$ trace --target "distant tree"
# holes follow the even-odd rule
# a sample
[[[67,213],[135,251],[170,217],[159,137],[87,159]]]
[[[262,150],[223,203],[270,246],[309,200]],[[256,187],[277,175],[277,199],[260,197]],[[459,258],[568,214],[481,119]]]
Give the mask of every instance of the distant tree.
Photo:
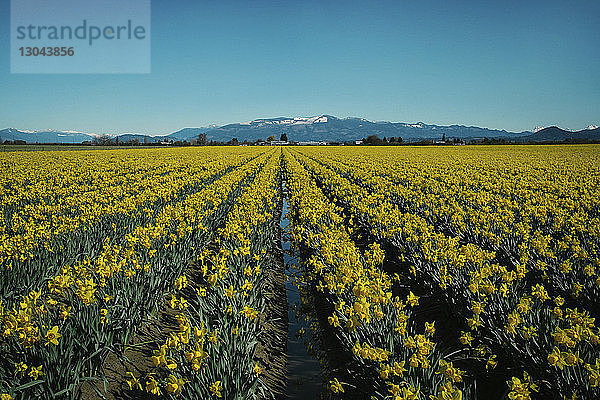
[[[287,142],[288,140],[286,133],[282,133],[281,138],[280,136],[280,141]]]
[[[267,138],[267,142],[271,142],[276,140],[275,136],[272,135]]]
[[[198,135],[198,139],[197,144],[203,146],[207,144],[207,139],[206,134],[202,133]]]
[[[103,135],[101,136],[95,137],[93,141],[94,145],[98,145],[105,146],[113,145],[114,143],[111,137],[107,135]]]
[[[232,138],[231,140],[226,143],[229,145],[238,145],[239,143],[238,139],[236,138]]]
[[[482,143],[485,144],[507,144],[510,143],[506,140],[502,138],[489,138],[485,137]]]
[[[383,140],[381,139],[376,135],[369,135],[367,138],[363,139],[363,144],[368,145],[379,145],[384,144]]]

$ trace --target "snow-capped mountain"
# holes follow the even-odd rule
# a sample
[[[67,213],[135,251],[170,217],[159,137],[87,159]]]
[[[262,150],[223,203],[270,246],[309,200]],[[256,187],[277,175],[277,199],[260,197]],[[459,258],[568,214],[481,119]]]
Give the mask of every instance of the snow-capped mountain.
[[[445,126],[429,125],[422,122],[412,123],[395,123],[384,121],[373,121],[363,118],[352,117],[340,118],[325,114],[316,116],[306,117],[296,117],[262,118],[247,122],[226,125],[206,131],[207,140],[226,141],[236,138],[240,141],[247,140],[252,141],[273,136],[278,139],[284,132],[289,140],[300,141],[351,141],[364,138],[370,135],[377,135],[381,138],[386,137],[401,137],[406,141],[416,141],[426,139],[441,139],[444,135],[448,138],[477,138],[482,137],[497,138],[501,137],[512,138],[531,134],[531,132],[514,133],[505,131],[458,125]]]

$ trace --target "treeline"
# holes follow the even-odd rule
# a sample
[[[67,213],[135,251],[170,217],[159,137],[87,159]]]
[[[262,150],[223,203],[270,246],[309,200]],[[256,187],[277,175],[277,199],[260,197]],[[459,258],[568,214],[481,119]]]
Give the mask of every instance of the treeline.
[[[469,141],[469,144],[499,145],[522,145],[526,144],[530,145],[569,144],[600,144],[600,140],[578,139],[568,138],[564,140],[548,140],[544,141],[526,140],[508,140],[500,138],[483,138],[485,139]]]
[[[346,144],[369,145],[387,145],[385,146],[394,145],[455,145],[466,144],[463,140],[458,138],[446,139],[445,134],[441,140],[427,139],[415,142],[404,142],[401,137],[380,138],[376,135],[369,135],[369,136],[359,141],[351,143],[344,143]]]
[[[414,146],[443,145],[462,145],[466,144],[483,145],[562,144],[600,144],[600,140],[574,139],[570,138],[562,141],[558,140],[553,141],[509,140],[502,138],[476,138],[466,141],[459,138],[452,138],[446,139],[445,135],[441,140],[431,139],[425,139],[418,141],[405,142],[401,137],[386,137],[380,138],[376,135],[370,135],[362,140],[346,141],[296,142],[288,139],[284,132],[278,141],[274,136],[269,136],[266,140],[260,139],[252,141],[248,140],[240,141],[236,138],[226,141],[208,140],[205,134],[201,134],[197,137],[190,140],[174,140],[167,137],[154,138],[146,137],[141,140],[137,138],[124,140],[117,137],[103,136],[97,137],[92,141],[85,141],[81,143],[29,143],[23,140],[6,140],[0,143],[4,145],[43,145],[78,146],[176,146],[180,147],[187,146],[241,146],[282,145],[301,145],[311,144],[356,146],[354,145],[373,146],[408,145]]]
[[[403,143],[403,139],[400,137],[390,137],[389,139],[383,136],[383,140],[376,135],[370,135],[367,137],[362,139],[362,144],[365,145],[394,145]]]

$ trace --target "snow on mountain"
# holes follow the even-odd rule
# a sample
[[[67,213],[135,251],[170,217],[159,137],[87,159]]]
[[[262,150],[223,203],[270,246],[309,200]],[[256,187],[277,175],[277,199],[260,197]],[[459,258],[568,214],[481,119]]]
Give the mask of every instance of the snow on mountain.
[[[402,125],[406,127],[417,128],[422,129],[423,128],[425,124],[423,122],[419,122],[415,124],[404,124]]]
[[[256,119],[252,121],[239,123],[239,125],[300,125],[315,124],[322,123],[326,123],[330,120],[327,115],[318,115],[320,116],[304,117],[283,118],[261,119]]]

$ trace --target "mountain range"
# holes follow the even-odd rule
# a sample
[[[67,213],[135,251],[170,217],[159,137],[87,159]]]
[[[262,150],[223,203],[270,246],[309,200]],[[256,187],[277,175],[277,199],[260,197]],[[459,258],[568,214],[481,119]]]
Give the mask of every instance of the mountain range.
[[[567,131],[554,126],[533,131],[513,132],[471,126],[457,125],[442,126],[422,123],[402,123],[382,121],[371,121],[364,118],[339,118],[329,115],[308,117],[256,119],[252,121],[225,125],[196,128],[184,128],[168,135],[154,136],[130,133],[110,137],[122,143],[134,140],[144,143],[153,143],[165,141],[190,141],[205,133],[207,140],[223,142],[236,138],[241,142],[245,140],[254,141],[272,136],[278,139],[285,133],[288,139],[298,142],[311,141],[341,142],[358,140],[375,134],[381,138],[400,137],[406,142],[413,142],[430,139],[439,140],[443,138],[449,139],[458,138],[467,141],[486,138],[520,142],[535,141],[594,140],[600,141],[600,127],[592,126],[580,131]],[[47,130],[41,131],[28,131],[9,128],[0,131],[0,142],[20,140],[29,143],[79,143],[95,140],[99,135],[80,132]]]

